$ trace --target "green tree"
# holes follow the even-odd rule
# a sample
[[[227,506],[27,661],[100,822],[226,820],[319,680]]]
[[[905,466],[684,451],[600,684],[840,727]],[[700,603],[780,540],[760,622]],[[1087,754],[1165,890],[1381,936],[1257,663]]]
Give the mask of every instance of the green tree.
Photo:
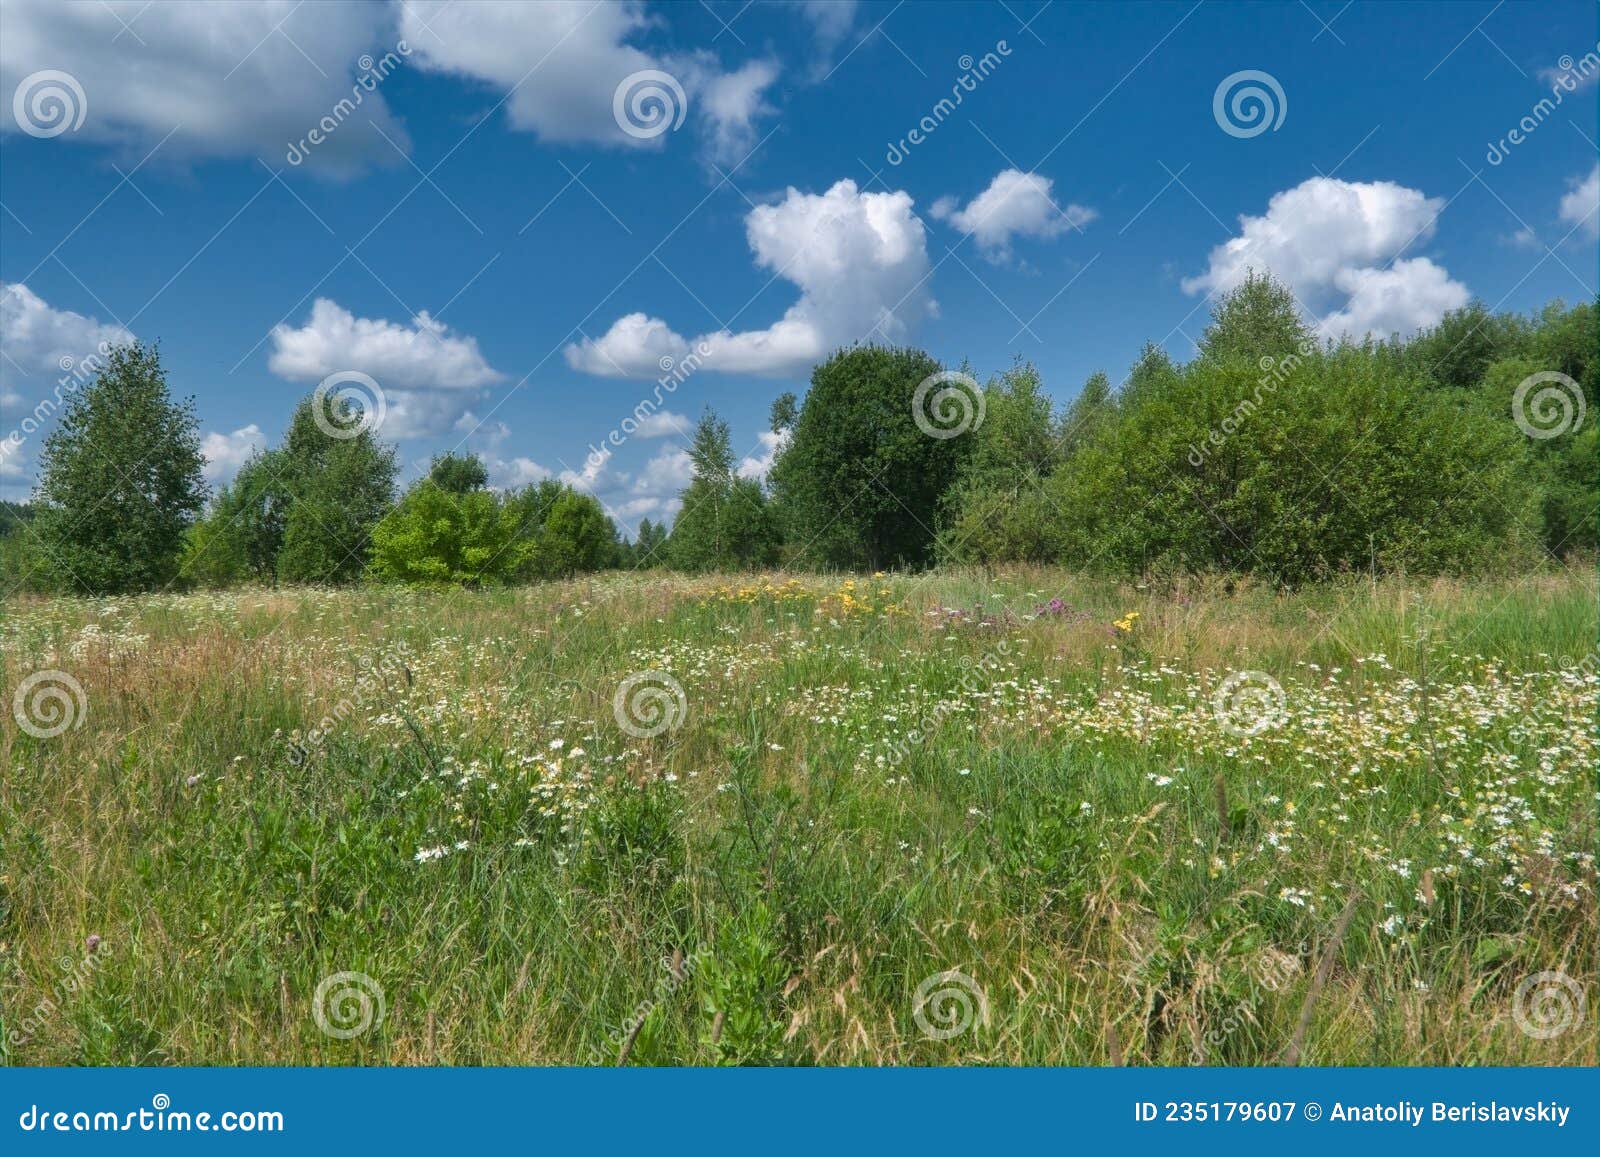
[[[708,409],[697,427],[689,455],[694,467],[691,483],[681,494],[682,505],[667,541],[668,559],[674,567],[690,571],[732,570],[771,565],[777,561],[781,536],[758,481],[737,477],[728,425]]]
[[[1311,341],[1313,335],[1302,319],[1295,296],[1287,286],[1268,275],[1249,271],[1244,282],[1221,296],[1213,310],[1212,319],[1198,344],[1201,357],[1212,361],[1243,360],[1260,365],[1262,358],[1282,359],[1294,353]]]
[[[893,566],[923,566],[931,560],[939,504],[970,448],[970,431],[949,438],[928,434],[918,424],[913,402],[919,386],[942,371],[937,361],[919,350],[867,346],[841,350],[815,368],[807,395],[793,425],[790,441],[774,463],[770,479],[783,524],[802,561],[836,567],[878,569]],[[941,434],[960,428],[962,407],[950,403],[941,408],[949,426],[939,426],[928,418],[933,394],[923,395],[923,422]],[[976,419],[975,404],[963,410]]]
[[[67,401],[58,426],[44,442],[34,525],[56,587],[98,594],[157,589],[176,580],[187,530],[204,503],[203,461],[192,399],[178,404],[170,398],[157,347],[137,343],[112,349],[94,380]]]
[[[533,540],[523,535],[517,507],[489,490],[451,491],[429,476],[412,487],[389,515],[376,525],[372,533],[372,574],[379,579],[416,584],[458,584],[474,586],[509,582],[522,572],[533,549]]]
[[[428,478],[442,489],[453,494],[463,494],[486,487],[488,483],[488,471],[482,460],[476,455],[459,455],[449,452],[432,459]]]
[[[992,380],[985,391],[984,421],[969,434],[973,444],[942,504],[940,556],[960,562],[1037,561],[1045,556],[1044,513],[1039,507],[1039,483],[1053,468],[1060,452],[1051,402],[1035,367],[1020,360],[1011,368]]]

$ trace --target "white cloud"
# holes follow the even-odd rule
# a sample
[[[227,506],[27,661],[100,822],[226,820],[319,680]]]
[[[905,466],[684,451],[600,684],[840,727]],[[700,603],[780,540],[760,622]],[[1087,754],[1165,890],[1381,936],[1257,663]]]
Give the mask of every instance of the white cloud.
[[[512,129],[531,132],[550,142],[657,148],[666,145],[669,133],[637,138],[619,127],[612,107],[615,94],[625,78],[644,71],[666,72],[677,82],[705,135],[708,155],[719,163],[742,156],[752,138],[755,120],[772,112],[762,95],[777,76],[778,66],[771,61],[752,61],[727,74],[709,52],[663,56],[627,43],[660,24],[633,0],[602,4],[584,0],[542,0],[537,4],[492,0],[458,4],[447,0],[410,0],[399,8],[399,22],[420,67],[482,82],[505,95],[504,113]],[[676,121],[680,102],[671,95],[666,115]]]
[[[317,299],[304,327],[281,324],[273,329],[269,368],[285,380],[318,381],[336,372],[354,370],[372,376],[383,390],[386,412],[380,434],[397,439],[443,432],[460,420],[469,402],[482,394],[483,388],[506,377],[487,363],[473,337],[451,333],[448,327],[420,311],[409,327],[388,320],[359,318],[330,299]]]
[[[1573,67],[1549,67],[1539,70],[1539,78],[1553,87],[1559,85],[1567,95],[1577,92],[1594,84],[1600,77],[1600,69],[1595,68],[1592,58],[1574,62],[1571,57],[1565,57]]]
[[[410,328],[387,320],[358,318],[330,299],[318,298],[306,325],[298,329],[283,323],[274,328],[271,335],[274,346],[268,365],[275,373],[292,380],[318,380],[338,370],[356,369],[375,377],[384,388],[473,390],[504,379],[504,375],[489,366],[480,352],[475,338],[452,335],[444,324],[433,320],[426,311],[418,312]]]
[[[565,357],[570,366],[598,376],[647,378],[667,371],[688,352],[688,342],[662,321],[639,311],[622,316],[598,339],[585,338],[580,344],[566,346]]]
[[[538,483],[553,477],[554,472],[524,455],[510,459],[490,458],[486,460],[490,485],[501,490],[517,489]]]
[[[694,423],[685,416],[666,410],[657,410],[636,419],[630,436],[646,439],[673,436],[688,436],[694,427]]]
[[[736,469],[740,477],[764,481],[770,471],[776,457],[787,443],[790,432],[786,430],[781,433],[766,430],[759,433],[760,449],[756,454],[743,458]]]
[[[1272,196],[1264,216],[1241,215],[1240,235],[1211,250],[1207,272],[1182,281],[1186,293],[1227,292],[1243,282],[1250,270],[1268,271],[1288,285],[1307,309],[1327,313],[1322,329],[1330,335],[1405,332],[1436,323],[1445,310],[1467,302],[1467,287],[1449,278],[1447,271],[1426,258],[1398,260],[1407,247],[1432,239],[1444,201],[1391,182],[1361,183],[1318,177]]]
[[[683,359],[692,347],[705,370],[778,376],[802,374],[838,346],[864,340],[903,341],[937,308],[924,289],[929,267],[924,227],[905,191],[865,193],[847,178],[821,194],[804,194],[791,187],[781,202],[754,207],[746,217],[746,234],[758,266],[797,285],[801,297],[767,329],[740,332],[716,331],[688,341],[659,319],[633,312],[619,319],[603,336],[567,346],[564,352],[570,366],[595,375],[649,378],[662,373],[661,358]]]
[[[687,451],[677,447],[665,447],[649,460],[633,483],[632,491],[635,496],[650,496],[673,497],[689,485],[693,475],[693,463]]]
[[[134,334],[119,325],[104,323],[69,310],[55,310],[23,283],[0,283],[0,354],[0,382],[13,398],[21,376],[43,375],[53,382],[68,374],[81,361],[99,353],[101,347],[133,342]]]
[[[356,104],[353,94],[363,55],[384,59],[390,51],[403,69],[390,10],[367,4],[297,4],[290,0],[268,0],[247,4],[112,3],[64,4],[51,0],[8,0],[0,16],[0,130],[17,131],[11,97],[24,78],[43,70],[64,70],[80,84],[87,108],[82,127],[59,138],[109,143],[139,157],[164,139],[158,160],[211,156],[260,156],[280,166],[291,142],[301,141],[325,117],[338,117],[337,128],[309,153],[308,165],[333,173],[349,173],[370,161],[399,162],[399,155],[373,128],[378,126],[403,148],[410,142],[385,103],[380,82]]]
[[[774,61],[755,60],[730,73],[696,74],[700,91],[697,106],[706,127],[708,157],[717,165],[732,165],[742,160],[756,143],[756,122],[760,117],[773,115],[777,110],[765,101],[764,94],[777,78],[780,69]]]
[[[1387,269],[1371,268],[1342,270],[1335,278],[1335,287],[1350,296],[1343,308],[1322,320],[1322,333],[1336,338],[1345,334],[1370,334],[1383,339],[1394,333],[1409,334],[1436,323],[1446,312],[1464,307],[1471,297],[1464,285],[1450,279],[1448,272],[1425,257],[1399,261]]]
[[[942,198],[929,209],[933,217],[946,221],[959,231],[974,238],[988,260],[998,262],[1010,259],[1013,240],[1021,236],[1045,240],[1055,238],[1070,229],[1080,230],[1097,216],[1096,210],[1075,203],[1059,206],[1052,192],[1053,181],[1038,174],[1008,168],[998,173],[988,187],[962,209],[955,197]]]
[[[213,484],[225,483],[231,479],[254,452],[265,447],[267,443],[266,437],[258,425],[252,423],[231,433],[207,432],[201,440],[201,451],[206,461],[203,470],[204,477]]]
[[[1600,163],[1584,178],[1572,178],[1573,189],[1562,197],[1560,204],[1560,219],[1571,226],[1578,227],[1591,239],[1600,238]]]

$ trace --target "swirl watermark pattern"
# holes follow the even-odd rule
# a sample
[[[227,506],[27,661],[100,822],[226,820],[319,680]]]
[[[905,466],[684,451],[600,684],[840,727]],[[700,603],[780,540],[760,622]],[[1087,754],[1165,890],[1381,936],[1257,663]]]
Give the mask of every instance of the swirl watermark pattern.
[[[388,412],[385,394],[375,379],[361,371],[347,370],[333,373],[324,378],[315,389],[312,402],[314,420],[319,429],[330,437],[341,440],[352,439],[367,431],[377,431]]]
[[[683,88],[675,77],[663,71],[648,69],[629,74],[615,89],[613,97],[613,113],[617,124],[626,134],[637,139],[648,140],[677,129],[683,124],[687,110],[687,99]]]
[[[1264,672],[1254,670],[1231,673],[1217,688],[1212,699],[1213,713],[1221,729],[1229,734],[1242,738],[1256,735],[1282,725],[1286,717],[1286,694],[1276,679]]]
[[[683,688],[671,675],[659,670],[649,670],[628,675],[619,685],[613,699],[613,711],[618,727],[635,738],[652,738],[670,730],[676,731],[687,717],[687,700]]]
[[[918,985],[913,998],[913,1020],[926,1037],[937,1040],[947,1040],[965,1033],[976,1022],[985,1026],[989,1025],[989,1006],[986,992],[976,980],[961,971],[949,970],[929,975]]]
[[[346,971],[327,976],[318,984],[313,996],[312,1007],[313,1018],[321,1032],[334,1039],[351,1040],[383,1025],[387,1010],[384,991],[379,983],[366,973]]]
[[[980,427],[985,417],[985,396],[982,388],[973,376],[957,371],[945,371],[927,377],[917,386],[912,399],[913,418],[924,435],[938,439],[954,438]]]
[[[1571,377],[1558,371],[1543,371],[1526,377],[1515,390],[1512,401],[1512,415],[1519,429],[1528,437],[1538,440],[1549,440],[1581,428],[1586,418],[1586,403],[1582,387]]]
[[[1586,1016],[1586,992],[1579,982],[1561,971],[1541,971],[1525,978],[1519,985],[1513,997],[1512,1017],[1518,1028],[1529,1037],[1541,1040],[1552,1039],[1582,1026]]]
[[[18,685],[13,698],[13,715],[21,730],[38,739],[53,738],[72,728],[81,727],[87,712],[87,700],[83,687],[71,674],[55,669],[45,669],[30,674]]]
[[[1252,138],[1270,130],[1275,131],[1283,124],[1287,114],[1287,98],[1276,77],[1261,70],[1239,70],[1224,78],[1215,91],[1213,101],[1213,114],[1217,124],[1226,133],[1240,139]]]
[[[86,119],[88,102],[85,91],[75,77],[66,72],[52,69],[32,73],[21,81],[14,93],[12,107],[17,126],[28,135],[38,138],[52,138],[80,128]]]

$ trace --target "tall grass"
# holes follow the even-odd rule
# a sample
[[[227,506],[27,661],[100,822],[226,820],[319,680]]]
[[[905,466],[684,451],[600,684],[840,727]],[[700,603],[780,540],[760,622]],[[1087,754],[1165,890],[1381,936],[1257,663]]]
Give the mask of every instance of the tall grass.
[[[1594,1060],[1594,1020],[1553,1035],[1527,1033],[1513,1014],[1526,978],[1554,971],[1595,993],[1595,585],[1592,573],[1540,573],[1515,582],[1355,581],[1288,594],[1206,580],[1170,590],[1119,585],[1043,570],[850,580],[628,576],[505,591],[312,590],[10,604],[0,622],[0,687],[8,698],[0,756],[0,1046],[8,1063],[1251,1064],[1567,1064]],[[13,725],[9,697],[26,676],[48,668],[77,679],[87,705],[71,729],[44,739]],[[653,669],[677,681],[688,709],[676,726],[643,738],[620,726],[613,698],[626,675]],[[326,1033],[312,1010],[320,981],[359,972],[383,991],[383,1017],[347,1040]],[[1277,681],[1284,709],[1258,734],[1234,735],[1211,701],[1226,676],[1250,670]]]

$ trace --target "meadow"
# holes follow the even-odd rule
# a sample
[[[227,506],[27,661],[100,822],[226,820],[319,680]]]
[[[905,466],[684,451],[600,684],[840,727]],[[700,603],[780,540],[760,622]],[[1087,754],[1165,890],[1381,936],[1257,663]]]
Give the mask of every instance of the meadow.
[[[99,598],[16,598],[0,609],[0,1050],[8,1064],[1041,1064],[1593,1064],[1596,972],[1596,581],[1592,566],[1509,579],[1353,578],[1285,593],[1241,579],[1140,586],[1027,568],[869,577],[619,574],[499,590],[276,589]]]

